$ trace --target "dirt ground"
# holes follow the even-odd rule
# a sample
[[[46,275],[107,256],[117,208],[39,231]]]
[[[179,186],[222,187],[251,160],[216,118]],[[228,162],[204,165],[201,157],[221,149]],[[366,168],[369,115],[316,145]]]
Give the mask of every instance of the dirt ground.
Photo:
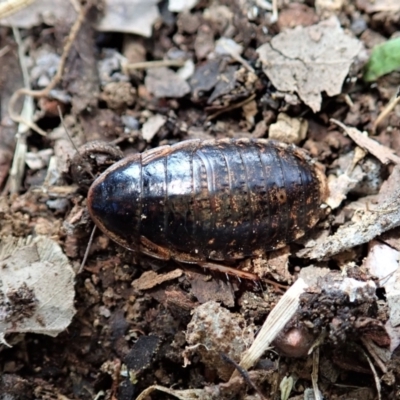
[[[400,257],[400,146],[399,66],[377,76],[368,62],[375,47],[400,36],[400,6],[397,1],[257,0],[142,1],[116,2],[37,0],[8,17],[0,7],[0,331],[0,399],[143,399],[331,399],[400,399],[400,324],[398,268]],[[189,139],[221,139],[226,138],[274,139],[299,146],[312,156],[328,189],[320,203],[312,198],[320,217],[318,223],[299,240],[264,255],[226,263],[234,272],[226,274],[191,264],[160,260],[122,248],[98,229],[88,247],[93,225],[87,209],[87,192],[94,178],[120,158]]]

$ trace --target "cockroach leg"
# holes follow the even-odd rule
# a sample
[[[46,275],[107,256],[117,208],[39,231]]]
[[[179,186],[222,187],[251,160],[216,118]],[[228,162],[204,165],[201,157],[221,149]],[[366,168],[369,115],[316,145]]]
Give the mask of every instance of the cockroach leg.
[[[161,246],[159,246],[143,236],[141,238],[141,245],[140,252],[157,259],[166,260],[173,260],[185,264],[196,264],[206,269],[219,272],[227,275],[227,280],[229,281],[228,275],[231,275],[240,278],[252,280],[257,280],[259,279],[257,275],[244,271],[238,269],[207,261],[202,261],[186,253],[179,253],[170,251]]]
[[[197,261],[197,264],[201,266],[210,270],[219,272],[225,274],[234,276],[238,278],[238,279],[241,278],[256,281],[260,280],[258,276],[249,272],[243,271],[242,270],[226,266],[215,263],[209,262],[208,261],[204,262]]]

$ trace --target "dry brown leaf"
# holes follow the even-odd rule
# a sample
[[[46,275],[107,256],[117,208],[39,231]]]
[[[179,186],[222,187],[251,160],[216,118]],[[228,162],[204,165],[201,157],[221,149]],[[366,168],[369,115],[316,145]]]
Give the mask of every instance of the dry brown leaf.
[[[39,236],[34,239],[30,238],[24,239],[9,237],[2,240],[0,246],[0,336],[13,332],[32,332],[56,336],[68,327],[75,312],[74,305],[74,280],[75,274],[68,260],[57,243],[45,236]]]
[[[153,271],[147,271],[143,273],[140,277],[132,282],[133,288],[137,290],[147,290],[152,288],[166,281],[175,279],[179,277],[183,274],[183,271],[179,269],[174,270],[169,272],[165,274],[160,275]]]
[[[358,146],[367,151],[374,156],[380,160],[383,164],[387,164],[391,162],[398,164],[400,164],[400,158],[396,155],[394,150],[380,144],[355,128],[351,127],[348,127],[339,121],[332,119],[332,123],[333,122],[341,127],[350,137]]]
[[[342,85],[352,63],[363,47],[361,42],[345,33],[335,16],[316,25],[308,27],[298,27],[283,32],[274,37],[270,43],[266,43],[257,49],[264,68],[265,73],[277,89],[288,92],[297,92],[300,98],[315,112],[320,111],[322,98],[321,94],[324,90],[330,97],[341,93]]]
[[[222,400],[226,400],[234,398],[245,398],[247,399],[254,398],[254,396],[248,397],[250,396],[245,397],[246,390],[248,385],[241,375],[237,377],[229,380],[229,382],[224,382],[217,385],[208,385],[203,388],[199,389],[176,390],[158,385],[151,386],[145,389],[135,400],[145,400],[149,399],[149,395],[157,391],[171,395],[180,400],[213,400],[217,399]],[[248,372],[248,379],[256,385],[261,386],[264,381],[266,381],[271,374],[271,371],[260,369],[258,370]]]

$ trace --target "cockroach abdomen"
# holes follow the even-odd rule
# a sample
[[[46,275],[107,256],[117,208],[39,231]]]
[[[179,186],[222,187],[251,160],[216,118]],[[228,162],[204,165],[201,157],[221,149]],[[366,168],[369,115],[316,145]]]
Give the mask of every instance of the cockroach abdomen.
[[[252,256],[278,248],[299,238],[319,220],[320,208],[326,196],[326,179],[306,152],[294,146],[266,139],[224,139],[206,141],[194,140],[183,142],[173,146],[165,146],[123,159],[104,172],[91,186],[88,196],[88,208],[96,225],[116,242],[129,249],[143,251],[143,246],[152,247],[145,250],[150,254],[158,250],[172,257],[184,254],[191,260],[229,260]]]

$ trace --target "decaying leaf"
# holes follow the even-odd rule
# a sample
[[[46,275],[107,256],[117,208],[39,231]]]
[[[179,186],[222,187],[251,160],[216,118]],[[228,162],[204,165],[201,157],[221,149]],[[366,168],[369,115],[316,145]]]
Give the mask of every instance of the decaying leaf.
[[[229,380],[229,382],[206,386],[201,389],[176,390],[158,385],[154,385],[147,388],[138,396],[136,400],[144,400],[149,399],[149,395],[158,391],[168,394],[180,400],[213,400],[217,399],[222,400],[226,400],[236,398],[244,398],[248,399],[253,398],[245,395],[249,383],[243,379],[242,375]],[[248,371],[248,379],[256,385],[259,386],[264,382],[273,380],[274,377],[269,370]]]
[[[25,2],[25,6],[13,14],[0,20],[0,25],[7,26],[15,26],[15,27],[28,29],[41,24],[44,23],[52,26],[61,20],[65,23],[73,23],[77,16],[77,14],[70,1],[58,0],[37,0],[33,1]],[[9,0],[2,0],[0,3],[9,3]]]
[[[32,332],[56,336],[68,327],[75,313],[74,304],[74,280],[75,274],[68,260],[57,243],[43,235],[35,238],[20,239],[12,237],[4,238],[0,243],[0,335],[15,332]]]
[[[95,28],[102,31],[124,32],[136,34],[147,37],[151,36],[153,24],[159,16],[158,5],[159,0],[105,0],[101,18]],[[77,14],[71,2],[63,0],[37,0],[25,3],[32,3],[11,15],[0,20],[0,25],[11,26],[28,29],[39,25],[44,22],[48,25],[54,25],[60,21],[72,23],[76,20]],[[7,0],[1,0],[4,2],[10,2]]]
[[[385,232],[400,225],[400,187],[397,182],[400,182],[400,166],[396,165],[387,181],[383,184],[374,204],[364,209],[360,209],[354,216],[352,220],[339,228],[334,235],[323,237],[319,240],[310,243],[310,247],[297,252],[297,256],[315,259],[322,259],[334,255],[361,244],[366,243]]]
[[[297,92],[300,98],[315,112],[320,111],[322,98],[321,94],[324,90],[330,97],[341,93],[342,85],[351,65],[363,47],[359,40],[350,36],[343,31],[336,16],[315,25],[308,27],[298,27],[283,32],[273,38],[270,43],[266,43],[257,49],[264,68],[265,73],[277,89],[287,92]]]
[[[153,24],[159,16],[159,14],[157,6],[158,0],[106,0],[102,19],[99,22],[96,28],[101,31],[123,32],[141,35],[147,37],[151,36]]]
[[[165,67],[161,67],[157,68],[153,68],[148,71],[146,76],[145,83],[147,90],[151,93],[156,97],[161,98],[165,97],[170,98],[179,98],[184,96],[190,92],[190,87],[188,83],[180,77],[177,73],[170,69]]]
[[[155,335],[143,335],[137,340],[124,359],[124,364],[129,368],[127,369],[134,371],[137,375],[141,371],[145,369],[150,367],[153,359],[160,346],[160,338]]]
[[[164,274],[160,274],[160,275],[153,271],[147,271],[143,273],[140,277],[132,282],[132,286],[137,290],[147,290],[152,288],[166,281],[172,280],[180,277],[183,273],[183,271],[179,269],[174,270]]]
[[[326,199],[326,204],[333,209],[337,208],[347,196],[348,192],[354,187],[357,181],[351,177],[346,173],[336,176],[330,175],[328,180],[329,196],[327,200]]]
[[[335,163],[337,167],[328,177],[329,196],[325,203],[333,209],[337,208],[346,197],[348,193],[354,193],[358,195],[373,195],[377,194],[382,184],[382,164],[375,158],[370,156],[366,157],[368,152],[356,146],[355,150],[341,156],[337,159]]]
[[[349,204],[348,208],[357,211],[350,222],[340,227],[335,234],[327,237],[323,236],[316,241],[311,241],[304,249],[297,253],[297,256],[320,259],[325,258],[370,241],[381,234],[400,225],[400,189],[398,183],[400,179],[400,159],[393,150],[380,144],[355,128],[348,127],[336,120],[331,121],[342,127],[351,138],[363,151],[367,151],[375,157],[383,164],[393,163],[397,165],[388,179],[381,187],[378,195],[373,200],[373,207],[368,205],[361,209],[357,202]],[[348,171],[329,181],[330,196],[327,203],[334,208],[339,205],[349,191],[362,179],[362,175],[356,173],[355,166],[362,157],[355,155],[351,166]],[[373,178],[374,172],[369,170],[368,178]]]
[[[364,262],[364,266],[368,268],[369,272],[380,280],[380,285],[384,287],[389,308],[389,316],[392,327],[396,327],[400,325],[400,271],[399,266],[400,256],[400,252],[383,243],[376,241],[372,241],[370,245],[368,255]]]

